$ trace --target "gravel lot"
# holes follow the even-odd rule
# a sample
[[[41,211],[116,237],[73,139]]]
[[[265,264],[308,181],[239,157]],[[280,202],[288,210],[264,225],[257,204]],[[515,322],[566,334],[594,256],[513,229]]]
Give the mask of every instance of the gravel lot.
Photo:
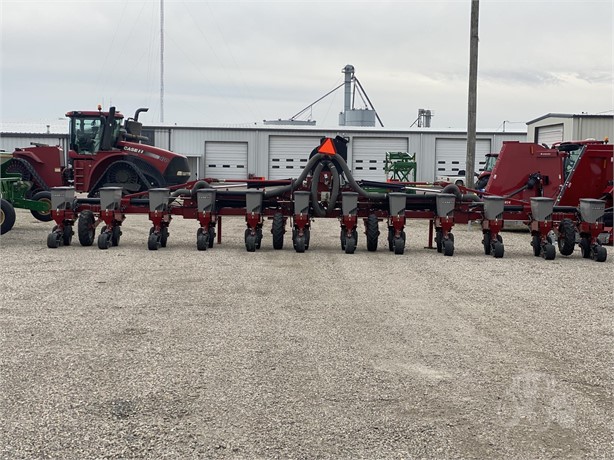
[[[242,218],[224,218],[224,243],[204,252],[196,251],[196,221],[174,218],[167,249],[147,251],[148,222],[146,216],[127,216],[120,245],[105,251],[77,244],[51,251],[44,243],[53,223],[36,222],[27,211],[18,210],[15,229],[1,238],[0,347],[0,457],[5,458],[142,458],[163,459],[196,458],[514,458],[614,458],[613,385],[613,248],[605,264],[582,259],[579,253],[549,261],[532,256],[528,232],[504,232],[506,256],[498,260],[483,254],[479,229],[455,226],[456,252],[451,259],[426,248],[428,226],[425,221],[409,221],[408,249],[402,257],[389,253],[383,230],[377,253],[367,252],[363,233],[353,256],[340,251],[337,220],[315,220],[309,252],[295,254],[287,237],[284,251],[273,251],[267,221],[262,249],[253,254],[244,251]]]

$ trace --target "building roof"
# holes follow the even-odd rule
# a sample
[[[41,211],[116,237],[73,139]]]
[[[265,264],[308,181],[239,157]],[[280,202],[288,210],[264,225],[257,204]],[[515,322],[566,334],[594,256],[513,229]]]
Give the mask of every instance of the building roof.
[[[10,122],[0,121],[0,133],[5,134],[34,134],[67,135],[69,130],[68,124],[68,120],[55,120],[52,122]]]
[[[600,114],[575,114],[553,113],[549,113],[529,121],[525,124],[529,125],[547,118],[607,118],[614,118],[614,115]]]

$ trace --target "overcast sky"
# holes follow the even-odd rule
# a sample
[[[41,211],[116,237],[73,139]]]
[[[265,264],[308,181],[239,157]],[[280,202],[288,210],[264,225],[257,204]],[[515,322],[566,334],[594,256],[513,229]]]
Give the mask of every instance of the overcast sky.
[[[252,125],[266,119],[289,118],[343,82],[342,67],[353,64],[358,78],[386,128],[407,128],[416,120],[418,108],[433,110],[432,127],[466,129],[469,55],[470,0],[426,1],[225,1],[164,0],[164,122],[175,124]],[[112,105],[130,116],[138,106],[151,108],[141,119],[148,124],[160,122],[160,1],[104,1],[82,0],[63,1],[1,0],[1,122],[56,120],[70,110],[95,110],[97,104]],[[575,113],[614,113],[613,68],[613,0],[546,1],[484,0],[480,1],[478,97],[477,129],[499,129],[526,130],[525,122],[550,112]],[[319,126],[336,126],[343,103],[343,93],[340,89],[314,106],[310,114]],[[364,107],[359,99],[356,108]]]

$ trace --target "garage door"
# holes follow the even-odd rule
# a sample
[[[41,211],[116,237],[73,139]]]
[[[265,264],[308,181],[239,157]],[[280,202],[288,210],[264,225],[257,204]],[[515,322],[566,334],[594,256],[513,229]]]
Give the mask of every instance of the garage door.
[[[360,179],[382,181],[386,181],[386,174],[384,170],[386,151],[403,152],[408,152],[408,138],[358,138],[354,137],[351,144],[352,156],[352,170],[354,178],[358,180]]]
[[[248,144],[245,142],[205,142],[205,177],[223,179],[247,179],[247,158]]]
[[[554,143],[563,141],[563,124],[554,125],[541,127],[536,128],[536,143],[542,144],[546,144],[548,146],[552,146]]]
[[[302,172],[309,159],[310,152],[320,144],[320,136],[271,136],[269,139],[269,158],[268,179],[282,179],[297,178]]]
[[[436,139],[436,167],[435,176],[451,176],[458,175],[459,170],[466,170],[466,161],[467,139]],[[491,144],[489,139],[476,139],[476,151],[475,156],[476,172],[483,170],[485,162],[485,155],[491,152]]]

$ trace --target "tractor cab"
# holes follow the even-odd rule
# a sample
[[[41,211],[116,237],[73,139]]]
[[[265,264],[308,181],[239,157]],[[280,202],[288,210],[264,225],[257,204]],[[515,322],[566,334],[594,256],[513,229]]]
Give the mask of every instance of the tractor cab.
[[[102,150],[111,150],[113,146],[117,144],[120,135],[121,123],[123,115],[111,108],[110,112],[94,111],[73,111],[66,114],[70,121],[69,136],[71,150],[80,155],[93,155]]]

